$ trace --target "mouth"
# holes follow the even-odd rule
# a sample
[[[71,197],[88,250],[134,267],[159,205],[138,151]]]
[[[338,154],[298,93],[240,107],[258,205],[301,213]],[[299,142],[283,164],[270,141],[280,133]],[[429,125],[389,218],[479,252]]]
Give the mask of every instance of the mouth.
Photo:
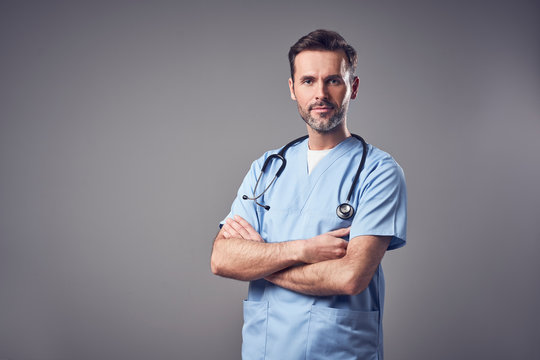
[[[332,110],[331,108],[315,108],[311,110],[313,111],[311,112],[320,113],[326,113]]]
[[[310,107],[310,111],[312,111],[320,113],[327,112],[333,110],[334,107],[330,105],[328,105],[324,104],[326,105],[322,105],[312,106]]]

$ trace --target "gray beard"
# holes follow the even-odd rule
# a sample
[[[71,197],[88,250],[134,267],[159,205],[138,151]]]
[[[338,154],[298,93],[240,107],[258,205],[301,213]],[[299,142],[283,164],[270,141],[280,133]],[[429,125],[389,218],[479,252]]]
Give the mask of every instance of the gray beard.
[[[348,104],[345,104],[344,106],[325,122],[325,121],[318,120],[312,117],[309,111],[306,114],[298,105],[298,110],[302,118],[308,126],[309,126],[314,130],[320,133],[326,133],[330,132],[338,126],[344,119]]]

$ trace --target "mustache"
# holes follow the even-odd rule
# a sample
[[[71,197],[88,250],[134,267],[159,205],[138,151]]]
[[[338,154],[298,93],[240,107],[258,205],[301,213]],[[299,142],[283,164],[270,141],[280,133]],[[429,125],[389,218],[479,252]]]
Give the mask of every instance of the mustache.
[[[324,107],[335,108],[335,105],[332,103],[331,102],[322,100],[322,101],[317,102],[309,105],[308,110],[311,110],[316,107]]]

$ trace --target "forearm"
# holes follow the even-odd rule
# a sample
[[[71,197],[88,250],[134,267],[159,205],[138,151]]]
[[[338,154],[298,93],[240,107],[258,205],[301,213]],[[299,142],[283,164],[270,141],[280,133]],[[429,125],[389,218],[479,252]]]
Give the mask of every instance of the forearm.
[[[363,291],[369,284],[391,240],[391,236],[371,236],[359,236],[351,240],[346,255],[342,258],[306,265],[288,268],[266,277],[267,280],[275,284],[288,289],[310,295],[336,295],[340,294],[355,295]]]
[[[269,243],[247,240],[240,238],[221,238],[215,240],[211,258],[211,267],[214,274],[230,278],[247,281],[258,279],[286,268],[300,263],[301,241],[292,241],[277,243]]]
[[[240,280],[252,280],[259,279],[292,266],[303,263],[314,263],[343,257],[346,253],[347,242],[339,237],[348,235],[349,228],[339,229],[308,239],[294,240],[282,242],[266,243],[255,229],[244,219],[235,214],[234,219],[228,218],[215,239],[211,259],[211,266],[213,274]]]
[[[352,274],[346,265],[344,259],[336,259],[322,262],[291,267],[285,269],[267,276],[266,279],[271,282],[284,288],[309,295],[325,296],[330,295],[347,294],[351,295],[359,292]]]

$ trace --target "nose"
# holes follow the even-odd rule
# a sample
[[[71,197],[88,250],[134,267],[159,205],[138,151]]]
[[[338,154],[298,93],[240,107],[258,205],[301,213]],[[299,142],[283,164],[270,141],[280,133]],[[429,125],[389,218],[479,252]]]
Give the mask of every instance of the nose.
[[[315,96],[317,100],[326,100],[328,97],[327,87],[325,83],[323,82],[319,82],[317,86]]]

